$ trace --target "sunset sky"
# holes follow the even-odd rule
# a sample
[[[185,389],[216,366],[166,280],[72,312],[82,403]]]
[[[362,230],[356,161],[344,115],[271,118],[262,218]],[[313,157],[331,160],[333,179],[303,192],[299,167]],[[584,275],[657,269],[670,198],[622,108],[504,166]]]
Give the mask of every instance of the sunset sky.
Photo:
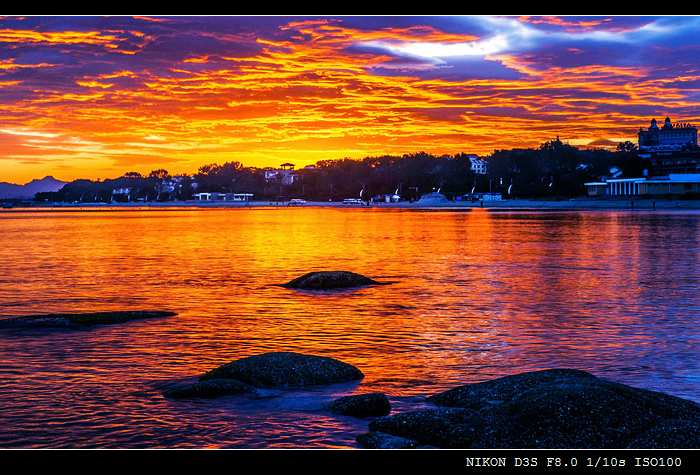
[[[413,152],[488,154],[495,149],[532,146],[557,135],[575,145],[599,144],[636,139],[636,131],[653,117],[700,123],[700,17],[104,17],[0,17],[0,180],[20,183],[50,174],[60,179],[116,177],[130,170],[145,173],[156,168],[192,173],[202,164],[235,160],[251,166],[276,166],[287,160],[301,166],[324,159]]]

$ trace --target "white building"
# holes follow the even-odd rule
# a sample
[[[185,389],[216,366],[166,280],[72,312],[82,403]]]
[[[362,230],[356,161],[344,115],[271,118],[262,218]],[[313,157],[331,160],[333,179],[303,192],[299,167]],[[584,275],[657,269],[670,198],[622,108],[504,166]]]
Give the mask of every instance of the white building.
[[[255,194],[249,193],[232,193],[234,194],[230,194],[230,200],[233,201],[251,201],[254,195]],[[229,200],[229,194],[227,194],[227,198],[225,199]]]
[[[647,178],[627,178],[609,179],[605,181],[585,183],[589,196],[626,197],[642,196],[665,195],[680,195],[692,193],[700,193],[700,174],[668,174],[670,175]]]
[[[285,186],[289,186],[293,184],[297,181],[298,177],[294,170],[295,165],[291,163],[284,163],[277,169],[269,168],[264,171],[264,176],[267,183],[274,182],[279,182]]]
[[[197,193],[193,195],[197,201],[251,201],[254,195],[255,194],[249,193],[228,193],[210,192],[208,193]]]
[[[479,174],[483,175],[486,174],[488,169],[486,160],[482,159],[476,155],[468,155],[471,165],[471,171],[475,174]]]
[[[659,128],[656,119],[652,119],[650,127],[646,130],[640,129],[638,135],[639,151],[660,152],[678,151],[688,147],[692,148],[697,147],[697,128],[687,123],[672,124],[670,118],[666,117],[663,127]]]
[[[489,201],[502,201],[502,195],[501,193],[493,192],[485,192],[483,193],[478,193],[474,196],[478,199],[476,200]]]
[[[197,201],[212,201],[223,200],[224,195],[223,193],[209,192],[200,192],[193,195]]]

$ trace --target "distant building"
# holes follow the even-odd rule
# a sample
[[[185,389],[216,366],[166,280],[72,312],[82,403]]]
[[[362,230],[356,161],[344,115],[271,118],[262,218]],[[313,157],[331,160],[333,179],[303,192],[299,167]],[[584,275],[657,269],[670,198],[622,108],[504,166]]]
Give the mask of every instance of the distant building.
[[[225,195],[224,193],[210,192],[202,192],[200,193],[196,193],[192,196],[198,201],[219,201],[224,200]]]
[[[232,201],[251,201],[254,195],[255,194],[249,193],[232,193],[230,197],[231,202]],[[227,201],[228,199],[228,193],[227,195]]]
[[[197,201],[251,201],[254,195],[255,194],[249,193],[228,193],[210,192],[208,193],[197,193],[193,195]]]
[[[700,194],[700,174],[670,174],[666,176],[657,176],[649,178],[621,178],[609,179],[602,181],[585,183],[589,197],[649,197],[666,195],[671,196],[691,194]]]
[[[643,152],[667,152],[678,151],[697,147],[697,128],[687,123],[672,124],[670,118],[666,117],[663,127],[659,128],[657,124],[656,119],[652,119],[650,127],[646,130],[640,129],[638,135],[639,150]]]
[[[269,168],[264,170],[264,176],[267,183],[278,182],[285,186],[289,186],[295,183],[299,176],[294,171],[295,164],[289,163],[282,163],[278,169]]]
[[[487,172],[487,164],[486,160],[482,159],[476,155],[468,155],[471,165],[471,170],[474,174],[478,174],[485,175]]]
[[[503,199],[502,194],[498,192],[480,192],[476,193],[472,193],[463,195],[457,197],[457,201],[473,201],[471,202],[480,201],[502,201]]]
[[[502,199],[502,194],[497,192],[485,192],[483,193],[478,193],[475,195],[477,199],[485,201],[501,201]]]
[[[609,192],[608,187],[608,183],[605,181],[600,181],[598,182],[588,182],[584,184],[587,190],[587,195],[591,197],[607,197]]]
[[[123,187],[121,188],[116,188],[112,190],[112,201],[123,202],[127,202],[131,201],[131,188],[127,187]]]

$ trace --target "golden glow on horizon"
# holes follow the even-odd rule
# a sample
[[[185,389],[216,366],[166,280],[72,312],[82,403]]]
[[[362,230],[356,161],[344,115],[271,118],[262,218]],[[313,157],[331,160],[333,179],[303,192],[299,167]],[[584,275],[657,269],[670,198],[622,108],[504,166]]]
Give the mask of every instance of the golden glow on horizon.
[[[690,74],[672,78],[650,79],[647,68],[598,64],[574,67],[543,67],[526,55],[492,54],[484,58],[517,73],[515,79],[464,79],[421,75],[423,71],[439,70],[440,64],[404,62],[378,50],[347,50],[363,42],[434,42],[446,45],[480,41],[478,36],[447,33],[428,26],[359,30],[321,19],[290,22],[280,29],[289,34],[279,38],[255,38],[258,52],[226,56],[195,53],[169,66],[167,75],[137,66],[109,73],[85,74],[70,88],[41,88],[2,103],[0,139],[0,181],[24,182],[49,173],[61,179],[114,177],[128,171],[146,172],[163,167],[174,173],[194,173],[202,164],[235,160],[250,166],[274,166],[289,161],[301,166],[325,159],[423,151],[439,154],[461,152],[487,154],[495,149],[534,146],[557,135],[573,144],[585,144],[598,140],[634,140],[636,129],[649,121],[646,115],[627,112],[621,106],[652,106],[669,110],[700,105],[689,98],[683,85],[700,79],[700,75]],[[35,43],[72,46],[91,45],[139,57],[141,47],[152,39],[145,31],[131,30],[42,32],[0,28],[0,44]],[[24,64],[12,59],[0,61],[0,71],[51,69],[51,63]],[[7,92],[22,86],[23,81],[0,79],[0,91]],[[593,29],[602,20],[569,25]],[[168,19],[141,19],[150,23],[168,23]],[[558,24],[556,19],[546,17],[536,21]]]

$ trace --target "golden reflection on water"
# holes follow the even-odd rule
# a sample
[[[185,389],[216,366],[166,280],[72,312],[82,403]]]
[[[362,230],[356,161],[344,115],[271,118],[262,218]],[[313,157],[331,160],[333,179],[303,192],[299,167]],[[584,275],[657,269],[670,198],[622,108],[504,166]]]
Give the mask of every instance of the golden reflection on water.
[[[177,310],[178,317],[97,328],[87,332],[35,333],[4,336],[0,348],[0,405],[12,407],[12,415],[0,416],[0,446],[348,446],[363,423],[306,411],[318,404],[318,393],[271,400],[275,412],[242,402],[178,403],[164,400],[153,386],[163,381],[195,375],[232,359],[271,350],[290,350],[332,356],[357,365],[367,375],[359,387],[351,386],[338,391],[386,390],[397,402],[459,384],[527,370],[554,367],[576,367],[628,383],[698,399],[698,333],[695,317],[700,308],[698,258],[698,213],[593,212],[493,212],[485,210],[425,212],[401,210],[300,208],[290,209],[148,210],[74,212],[0,212],[0,314],[16,315],[48,312],[148,308]],[[386,286],[324,294],[299,292],[274,286],[303,273],[323,269],[347,269],[393,283]],[[46,435],[44,424],[53,426],[53,437]]]

